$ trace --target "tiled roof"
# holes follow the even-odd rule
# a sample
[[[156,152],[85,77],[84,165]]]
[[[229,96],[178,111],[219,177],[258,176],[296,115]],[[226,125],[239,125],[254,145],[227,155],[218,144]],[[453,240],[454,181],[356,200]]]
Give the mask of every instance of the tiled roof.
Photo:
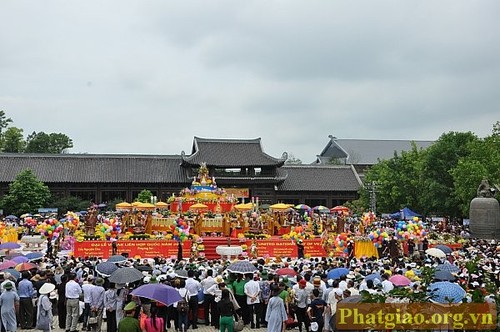
[[[388,140],[349,139],[340,139],[332,137],[318,157],[317,163],[325,159],[319,157],[329,157],[339,155],[339,148],[347,153],[347,164],[370,165],[375,165],[379,160],[386,160],[392,158],[395,151],[399,154],[403,151],[410,151],[412,142],[416,144],[417,148],[426,148],[434,143],[434,141]]]
[[[0,182],[12,182],[20,171],[28,168],[32,170],[39,180],[46,183],[184,183],[189,181],[185,172],[184,168],[180,167],[181,161],[181,156],[108,155],[74,154],[0,154]]]
[[[182,155],[184,162],[193,165],[198,165],[205,161],[207,166],[230,167],[253,166],[257,167],[268,166],[279,166],[283,165],[286,158],[286,154],[280,159],[272,157],[263,152],[260,138],[254,139],[210,139],[195,137],[193,143],[192,151],[190,156]]]
[[[281,168],[288,173],[288,177],[283,183],[278,186],[278,191],[357,191],[361,186],[361,182],[356,172],[352,166],[323,166],[301,165],[295,166],[285,166]]]

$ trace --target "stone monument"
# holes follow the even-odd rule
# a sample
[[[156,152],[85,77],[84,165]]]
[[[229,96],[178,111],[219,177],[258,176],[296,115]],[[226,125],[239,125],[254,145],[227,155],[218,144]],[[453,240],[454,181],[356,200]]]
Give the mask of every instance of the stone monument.
[[[477,190],[477,197],[472,200],[470,204],[470,226],[471,236],[484,239],[500,239],[500,206],[498,201],[494,196],[499,187],[495,186],[490,186],[487,179],[483,179]]]

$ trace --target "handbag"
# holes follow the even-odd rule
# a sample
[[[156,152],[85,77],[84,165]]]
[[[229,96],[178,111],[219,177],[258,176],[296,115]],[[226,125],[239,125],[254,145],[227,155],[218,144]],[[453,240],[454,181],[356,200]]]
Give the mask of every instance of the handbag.
[[[235,320],[233,324],[233,331],[238,332],[242,331],[244,327],[244,323],[241,317],[238,317],[238,320]]]
[[[90,325],[94,325],[98,324],[98,321],[99,311],[96,311],[92,310],[88,318],[87,324]]]

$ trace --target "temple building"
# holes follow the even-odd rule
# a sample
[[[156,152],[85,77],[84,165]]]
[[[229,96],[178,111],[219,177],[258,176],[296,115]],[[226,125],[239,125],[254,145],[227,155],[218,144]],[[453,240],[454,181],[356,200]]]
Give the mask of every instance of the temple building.
[[[356,199],[362,183],[354,165],[348,163],[336,164],[286,165],[287,154],[277,157],[270,156],[263,151],[260,138],[252,139],[211,139],[195,137],[189,155],[183,151],[179,155],[79,154],[0,154],[0,197],[8,192],[8,186],[22,170],[30,168],[40,181],[44,182],[54,195],[62,197],[72,196],[95,202],[106,202],[117,199],[122,199],[130,202],[144,189],[150,190],[159,200],[165,201],[173,194],[177,194],[184,188],[189,187],[201,164],[205,163],[209,170],[209,176],[217,179],[217,185],[242,200],[259,197],[261,203],[283,202],[297,204],[334,206]]]

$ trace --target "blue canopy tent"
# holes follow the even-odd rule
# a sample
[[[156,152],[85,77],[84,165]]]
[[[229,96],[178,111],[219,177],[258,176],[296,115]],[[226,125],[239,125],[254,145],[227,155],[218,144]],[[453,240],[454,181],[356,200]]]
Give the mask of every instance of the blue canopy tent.
[[[406,207],[401,210],[397,212],[390,214],[390,217],[394,219],[407,220],[411,219],[414,217],[421,217],[421,215],[413,211],[407,207]]]

